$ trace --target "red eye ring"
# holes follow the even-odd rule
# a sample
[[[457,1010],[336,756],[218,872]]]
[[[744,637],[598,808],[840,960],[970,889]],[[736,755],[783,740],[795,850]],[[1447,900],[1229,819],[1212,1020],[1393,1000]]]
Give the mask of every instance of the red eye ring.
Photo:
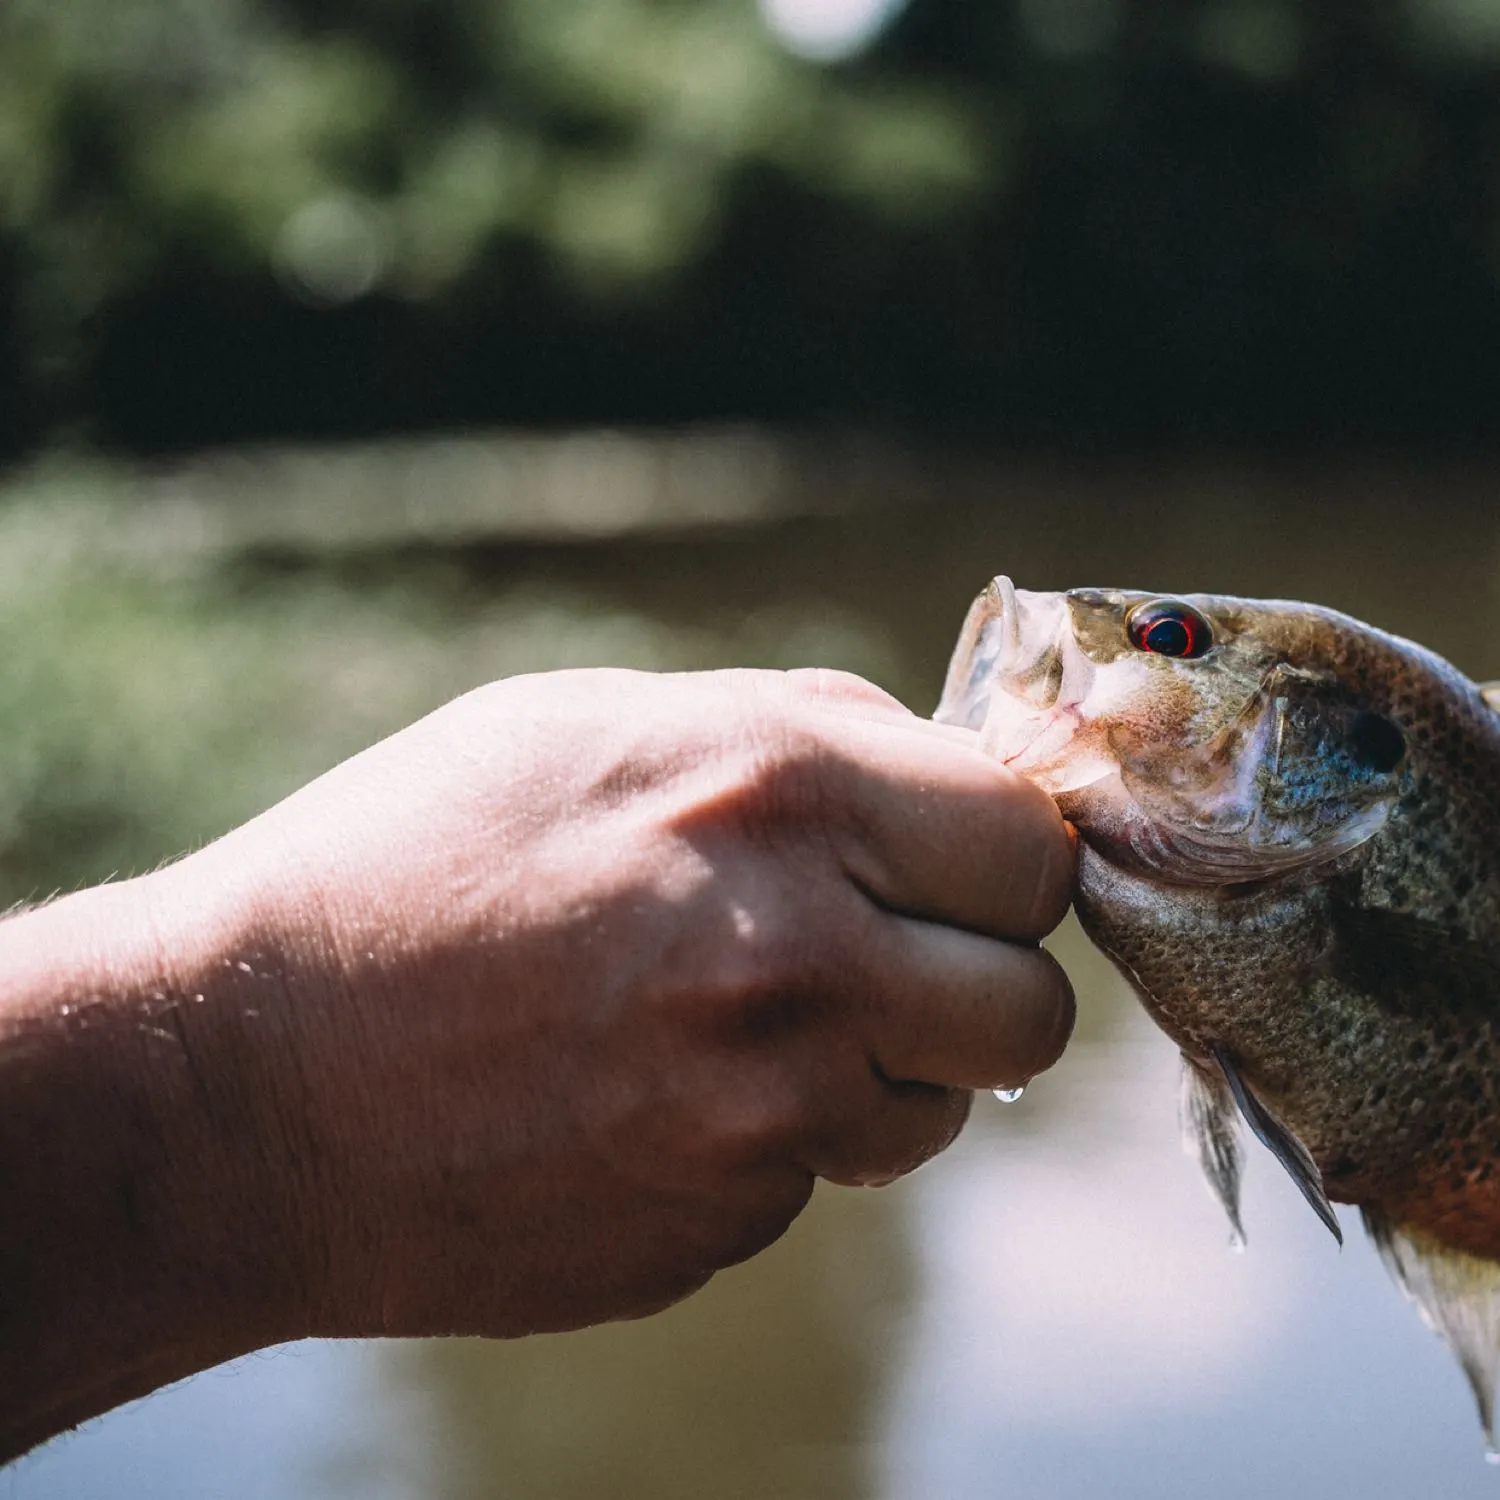
[[[1191,659],[1203,656],[1213,644],[1212,626],[1204,616],[1187,604],[1174,600],[1157,600],[1137,606],[1128,616],[1126,626],[1128,638],[1136,650],[1181,659]]]

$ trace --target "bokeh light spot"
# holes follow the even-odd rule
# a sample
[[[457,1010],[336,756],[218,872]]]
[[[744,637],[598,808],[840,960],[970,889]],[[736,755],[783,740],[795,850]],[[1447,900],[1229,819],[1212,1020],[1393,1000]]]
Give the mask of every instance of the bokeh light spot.
[[[384,216],[372,205],[350,195],[329,194],[305,204],[288,218],[276,242],[275,261],[283,283],[296,295],[312,303],[333,306],[351,302],[369,293],[383,278],[391,257],[390,234]]]
[[[759,0],[762,19],[777,41],[793,54],[816,62],[831,63],[850,58],[872,43],[904,7],[906,0]]]

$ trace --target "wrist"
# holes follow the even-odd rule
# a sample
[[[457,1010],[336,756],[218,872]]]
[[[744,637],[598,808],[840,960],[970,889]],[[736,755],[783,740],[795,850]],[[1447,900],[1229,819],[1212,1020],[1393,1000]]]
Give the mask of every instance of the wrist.
[[[195,1255],[203,1269],[208,1313],[228,1304],[232,1317],[219,1335],[253,1347],[308,1334],[319,1290],[310,1274],[320,1258],[317,1209],[328,1193],[316,1177],[316,1155],[307,1136],[308,1091],[321,1088],[327,1073],[312,1055],[324,982],[310,927],[269,897],[275,888],[239,850],[214,844],[139,881],[156,978],[137,988],[142,1016],[135,1029],[150,1043],[145,1088],[159,1111],[158,1132],[181,1143],[171,1194],[180,1212],[185,1255]]]
[[[256,946],[256,914],[228,888],[191,860],[152,875],[80,893],[0,924],[0,1284],[8,1289],[0,1307],[0,1446],[13,1453],[95,1412],[233,1355],[304,1333],[303,1264],[287,1141],[279,1132],[275,1097],[285,1066],[274,1030],[258,1030],[259,987],[270,988],[274,962]]]

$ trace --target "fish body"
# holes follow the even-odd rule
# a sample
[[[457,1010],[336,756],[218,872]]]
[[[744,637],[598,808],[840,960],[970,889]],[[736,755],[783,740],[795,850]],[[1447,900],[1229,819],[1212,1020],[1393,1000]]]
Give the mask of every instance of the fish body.
[[[1050,792],[1082,838],[1076,908],[1087,934],[1117,965],[1184,1056],[1184,1131],[1239,1234],[1240,1119],[1274,1153],[1336,1236],[1341,1232],[1329,1201],[1357,1204],[1390,1269],[1465,1364],[1488,1432],[1500,1332],[1500,716],[1483,689],[1433,653],[1331,610],[1293,602],[1087,589],[1047,595],[1016,590],[1002,577],[975,601],[956,650],[937,718],[979,729],[985,748]]]

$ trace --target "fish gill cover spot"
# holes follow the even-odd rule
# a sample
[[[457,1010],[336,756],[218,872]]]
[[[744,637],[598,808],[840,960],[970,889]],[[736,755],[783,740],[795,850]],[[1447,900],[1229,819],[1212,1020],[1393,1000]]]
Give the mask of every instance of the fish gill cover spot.
[[[1356,715],[1350,728],[1349,743],[1350,751],[1358,763],[1377,774],[1385,774],[1395,769],[1405,755],[1406,747],[1405,737],[1397,725],[1385,716],[1374,712],[1365,711]]]

